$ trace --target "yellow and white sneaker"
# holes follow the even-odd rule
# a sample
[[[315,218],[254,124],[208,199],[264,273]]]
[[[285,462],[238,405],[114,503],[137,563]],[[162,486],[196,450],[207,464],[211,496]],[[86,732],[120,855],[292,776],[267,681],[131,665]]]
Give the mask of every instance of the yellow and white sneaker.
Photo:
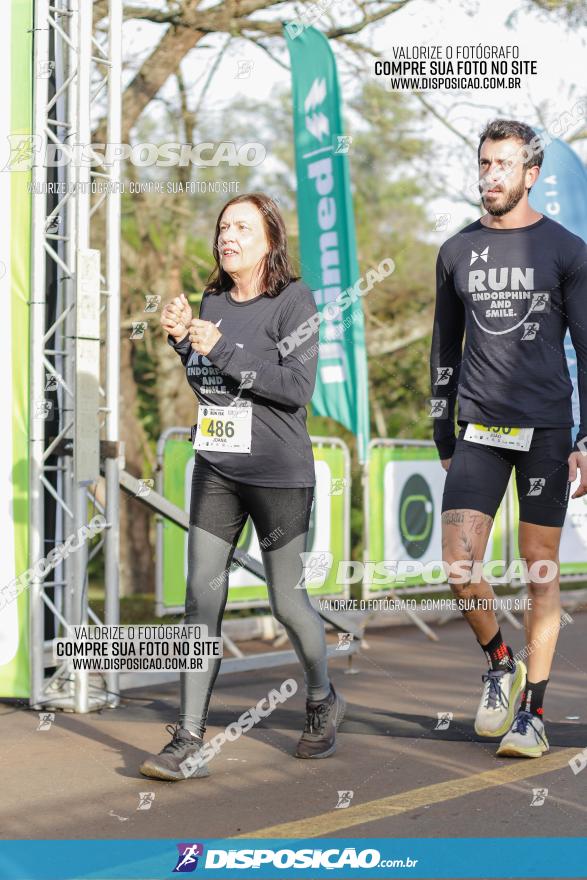
[[[510,729],[503,738],[497,750],[497,756],[525,757],[538,757],[549,751],[549,745],[542,720],[537,716],[520,708]]]
[[[511,726],[514,719],[516,701],[525,686],[526,678],[526,666],[522,661],[517,660],[514,670],[510,672],[499,670],[490,670],[482,676],[484,687],[475,720],[475,731],[479,736],[494,737],[501,736],[507,732]]]

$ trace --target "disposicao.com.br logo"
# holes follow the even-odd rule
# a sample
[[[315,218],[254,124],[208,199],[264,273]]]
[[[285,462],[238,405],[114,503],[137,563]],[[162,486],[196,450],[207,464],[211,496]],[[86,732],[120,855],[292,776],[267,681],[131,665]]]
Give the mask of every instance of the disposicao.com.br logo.
[[[400,867],[414,867],[418,861],[413,859],[387,860],[382,861],[380,853],[377,849],[364,849],[358,850],[353,847],[348,847],[343,849],[335,848],[320,849],[302,848],[296,850],[287,848],[274,850],[264,849],[207,849],[204,865],[204,869],[257,869],[266,866],[278,869],[316,869],[335,870],[344,868],[349,869],[364,869],[393,866]]]

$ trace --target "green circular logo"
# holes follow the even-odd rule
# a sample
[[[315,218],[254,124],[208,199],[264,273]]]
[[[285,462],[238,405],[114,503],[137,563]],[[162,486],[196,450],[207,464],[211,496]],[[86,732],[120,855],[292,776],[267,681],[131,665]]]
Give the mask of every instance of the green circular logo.
[[[424,555],[429,545],[432,532],[434,509],[432,494],[428,482],[419,474],[413,474],[406,482],[402,491],[399,503],[399,523],[401,539],[407,552],[411,558],[419,558]]]

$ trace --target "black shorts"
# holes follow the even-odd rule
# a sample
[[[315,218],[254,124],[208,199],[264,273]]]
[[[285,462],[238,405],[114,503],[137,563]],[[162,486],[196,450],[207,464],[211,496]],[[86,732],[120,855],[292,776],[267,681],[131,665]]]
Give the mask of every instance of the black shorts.
[[[206,459],[196,454],[192,476],[190,512],[190,524],[195,525],[230,543],[237,540],[250,514],[260,541],[267,540],[272,551],[285,546],[295,537],[308,532],[314,495],[314,487],[265,487],[233,481],[218,472]]]
[[[519,521],[545,526],[562,527],[568,504],[570,485],[568,481],[568,459],[573,447],[571,428],[535,428],[529,450],[525,452],[501,449],[464,440],[466,425],[460,429],[449,469],[446,476],[442,505],[442,511],[454,509],[473,509],[494,517],[506,491],[512,468],[514,466],[519,503]]]

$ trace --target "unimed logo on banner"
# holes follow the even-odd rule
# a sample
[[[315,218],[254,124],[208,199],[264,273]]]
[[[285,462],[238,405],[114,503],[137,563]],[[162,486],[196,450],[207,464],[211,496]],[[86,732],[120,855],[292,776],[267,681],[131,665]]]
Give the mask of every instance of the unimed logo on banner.
[[[204,848],[202,843],[177,843],[178,855],[177,862],[173,870],[174,873],[184,873],[193,872],[196,868],[198,864],[198,860],[203,854]]]

